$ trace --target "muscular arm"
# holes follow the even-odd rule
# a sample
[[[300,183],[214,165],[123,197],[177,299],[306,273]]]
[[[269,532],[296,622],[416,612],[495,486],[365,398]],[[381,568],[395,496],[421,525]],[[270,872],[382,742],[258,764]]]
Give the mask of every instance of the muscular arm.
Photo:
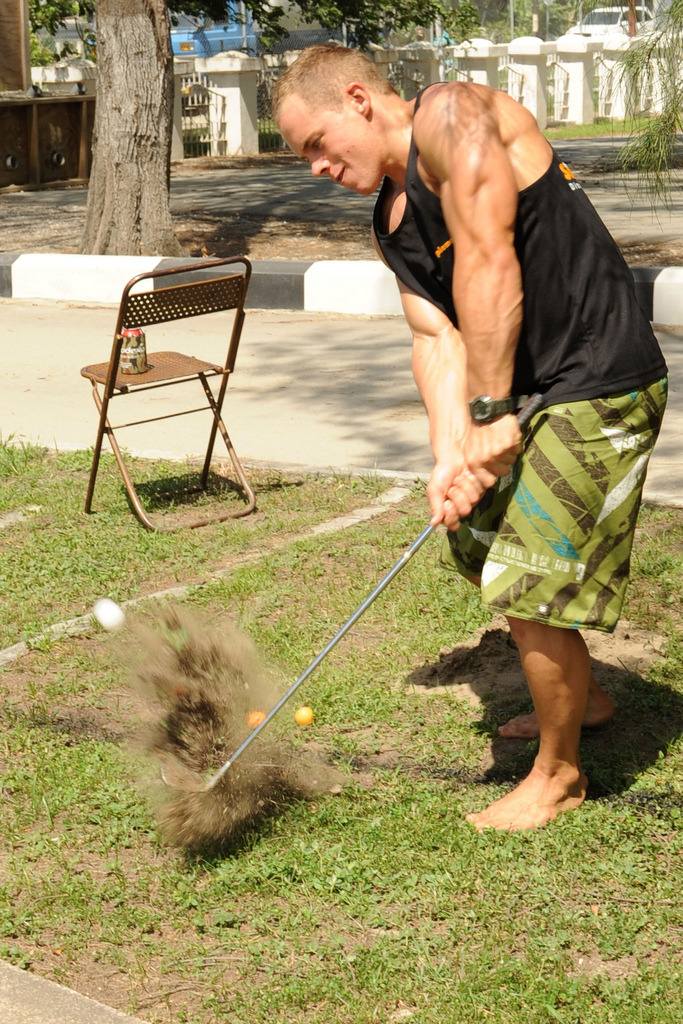
[[[427,490],[434,525],[445,520],[451,528],[455,528],[461,516],[465,516],[494,478],[479,479],[468,473],[464,454],[470,423],[467,401],[467,356],[461,334],[438,308],[399,282],[402,306],[413,337],[412,360],[413,374],[428,415],[431,445],[435,462]],[[447,492],[455,480],[459,480],[459,489],[450,499]]]
[[[418,170],[426,185],[438,195],[455,249],[453,293],[466,359],[467,376],[464,385],[467,400],[484,393],[500,399],[511,393],[516,349],[522,317],[522,291],[521,272],[514,247],[518,184],[499,127],[493,92],[483,87],[455,82],[429,91],[414,118],[414,136],[419,153]],[[468,421],[465,434],[450,459],[440,450],[441,474],[432,473],[430,501],[434,516],[441,508],[443,520],[450,529],[457,529],[460,519],[471,511],[484,490],[509,471],[518,454],[521,438],[516,418],[509,414],[481,427]],[[437,407],[430,415],[438,422],[443,415]],[[433,495],[437,486],[443,496],[438,502]],[[438,407],[442,397],[435,392],[434,403]],[[453,475],[447,481],[447,467]]]
[[[462,449],[469,423],[466,392],[467,360],[461,334],[438,308],[411,291],[404,285],[398,284],[404,312],[413,337],[412,360],[413,374],[429,418],[430,440],[435,460],[450,457],[453,451]]]
[[[500,134],[489,91],[460,82],[427,95],[415,118],[414,134],[427,184],[438,189],[444,216],[455,246],[453,294],[468,360],[468,397],[483,393],[502,398],[510,394],[515,353],[522,317],[522,278],[513,243],[518,191],[511,164]]]

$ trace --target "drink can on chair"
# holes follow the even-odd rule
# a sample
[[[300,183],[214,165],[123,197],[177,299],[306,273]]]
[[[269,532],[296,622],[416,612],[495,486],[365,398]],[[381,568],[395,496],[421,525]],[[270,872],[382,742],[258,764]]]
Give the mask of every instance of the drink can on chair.
[[[119,368],[122,374],[141,374],[148,370],[145,335],[141,328],[124,328],[120,331],[123,342],[120,354]]]

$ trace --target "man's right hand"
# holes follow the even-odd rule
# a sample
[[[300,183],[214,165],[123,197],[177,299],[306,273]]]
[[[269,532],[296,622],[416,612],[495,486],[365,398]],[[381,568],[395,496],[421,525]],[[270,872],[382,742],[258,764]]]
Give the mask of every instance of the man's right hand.
[[[462,453],[436,462],[427,487],[427,494],[432,514],[431,524],[435,526],[443,522],[449,530],[457,530],[462,519],[469,515],[487,490],[494,485],[498,478],[510,472],[521,451],[521,434],[516,417],[510,415],[485,426],[471,425],[464,443]]]
[[[431,525],[435,526],[443,523],[450,530],[457,530],[462,519],[469,515],[483,495],[486,489],[483,483],[467,468],[464,458],[447,461],[439,461],[434,465],[427,487],[427,496],[432,514]]]

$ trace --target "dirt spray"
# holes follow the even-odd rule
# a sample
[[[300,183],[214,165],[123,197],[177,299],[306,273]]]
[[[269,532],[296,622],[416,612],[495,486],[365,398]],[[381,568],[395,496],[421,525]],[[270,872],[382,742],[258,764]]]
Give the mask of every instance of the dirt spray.
[[[312,754],[300,751],[271,731],[266,731],[211,791],[201,791],[205,778],[220,765],[250,730],[249,722],[255,713],[268,710],[276,702],[280,688],[275,674],[264,664],[252,641],[229,622],[210,623],[187,609],[166,606],[154,621],[135,627],[136,642],[127,648],[136,650],[132,671],[133,685],[145,698],[154,719],[142,738],[144,749],[157,761],[161,779],[152,789],[161,831],[168,843],[193,851],[230,845],[256,824],[296,800],[340,791],[345,776]]]

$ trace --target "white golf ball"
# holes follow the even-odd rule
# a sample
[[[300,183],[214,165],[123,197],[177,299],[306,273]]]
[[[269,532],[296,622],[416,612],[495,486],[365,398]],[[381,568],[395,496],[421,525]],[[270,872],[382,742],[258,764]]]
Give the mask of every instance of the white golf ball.
[[[94,616],[98,622],[105,630],[110,631],[116,630],[122,626],[125,620],[125,615],[121,607],[112,600],[108,598],[101,598],[94,603],[93,610]]]

